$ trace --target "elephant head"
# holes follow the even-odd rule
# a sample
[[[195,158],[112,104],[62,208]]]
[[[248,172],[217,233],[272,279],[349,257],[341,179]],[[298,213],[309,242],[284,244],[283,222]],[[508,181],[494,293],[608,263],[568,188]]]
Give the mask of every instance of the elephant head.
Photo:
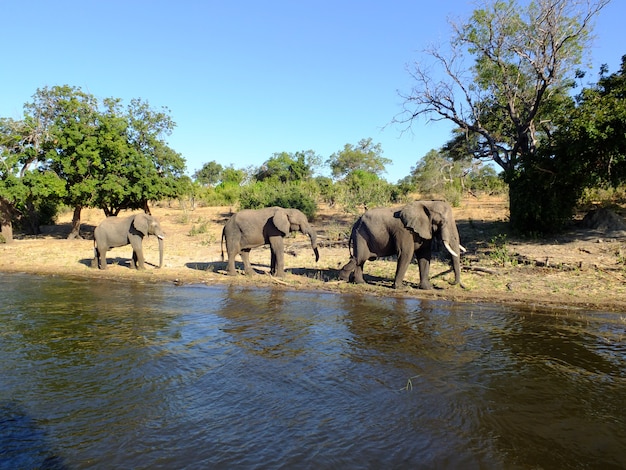
[[[460,284],[460,253],[465,250],[460,243],[460,238],[454,217],[450,205],[444,201],[415,201],[403,207],[399,212],[399,217],[404,225],[415,234],[423,240],[431,240],[434,234],[438,235],[441,239],[445,247],[452,257],[452,263],[455,276],[455,280],[454,284]]]
[[[161,268],[163,263],[163,242],[165,235],[160,225],[151,215],[140,213],[134,217],[132,225],[136,231],[145,236],[150,235],[154,235],[158,238],[159,248],[159,268]]]
[[[310,237],[311,242],[311,246],[314,252],[316,258],[316,262],[319,261],[319,253],[317,245],[317,234],[310,225],[304,213],[297,209],[288,209],[277,207],[272,220],[272,222],[279,231],[286,235],[293,231],[298,231]]]

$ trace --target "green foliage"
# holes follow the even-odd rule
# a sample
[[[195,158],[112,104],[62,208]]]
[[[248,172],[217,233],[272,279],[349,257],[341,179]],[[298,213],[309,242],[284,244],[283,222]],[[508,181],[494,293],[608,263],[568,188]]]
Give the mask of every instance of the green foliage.
[[[222,183],[234,183],[238,185],[242,185],[248,178],[248,175],[246,171],[242,169],[236,169],[231,165],[223,170],[221,179]]]
[[[235,182],[231,181],[227,181],[222,183],[217,187],[215,193],[220,196],[218,197],[223,201],[228,204],[232,204],[236,203],[239,199],[241,194],[242,189],[240,185]]]
[[[323,176],[317,176],[314,181],[316,186],[316,192],[321,201],[328,204],[333,207],[337,201],[339,192],[337,186],[331,178]]]
[[[394,198],[399,196],[399,192],[395,186],[380,178],[376,175],[363,170],[355,170],[341,182],[336,183],[337,189],[336,202],[342,206],[345,211],[356,214],[362,212],[367,208],[380,207],[388,204],[392,202],[398,202]]]
[[[304,152],[298,152],[294,154],[284,152],[276,153],[259,168],[253,176],[258,181],[273,180],[282,183],[293,181],[301,181],[311,179],[313,171],[311,162],[317,162],[319,159],[312,150]]]
[[[510,203],[511,223],[514,229],[523,233],[551,233],[562,229],[571,219],[577,203],[584,198],[586,188],[609,186],[617,187],[626,180],[626,107],[624,98],[626,94],[626,82],[624,75],[626,59],[619,73],[607,77],[602,75],[596,86],[583,90],[575,107],[567,107],[567,113],[561,113],[555,120],[557,127],[535,154],[525,156],[523,164],[510,180]]]
[[[242,188],[240,199],[240,205],[241,209],[257,209],[267,207],[277,206],[285,208],[292,208],[301,210],[310,220],[314,219],[317,211],[317,205],[315,201],[308,193],[305,187],[297,183],[290,183],[276,184],[272,182],[255,182]]]
[[[521,2],[517,0],[490,0],[481,4],[467,20],[454,24],[448,52],[433,50],[430,54],[437,69],[434,74],[432,65],[423,60],[417,62],[411,76],[418,82],[405,97],[405,119],[398,121],[407,124],[419,117],[449,120],[459,129],[453,141],[459,146],[454,152],[469,155],[476,159],[489,159],[502,168],[504,181],[509,185],[511,222],[524,229],[530,229],[533,225],[546,228],[559,226],[568,211],[567,204],[560,205],[554,196],[556,189],[563,190],[562,196],[571,197],[574,180],[566,175],[565,181],[558,181],[542,172],[554,170],[553,166],[564,172],[563,162],[552,164],[541,149],[558,126],[556,122],[571,105],[569,94],[577,68],[589,43],[592,20],[610,0],[548,0],[537,2]],[[443,78],[435,80],[438,70]],[[525,203],[526,198],[534,199]]]
[[[476,170],[470,171],[467,176],[468,187],[473,193],[484,192],[490,194],[500,194],[506,192],[507,186],[502,177],[497,174],[495,169],[493,166],[483,165]]]
[[[386,165],[390,164],[392,160],[382,157],[383,150],[380,143],[374,144],[370,138],[360,140],[356,146],[349,144],[345,144],[344,149],[331,155],[327,162],[330,166],[334,178],[343,178],[355,171],[361,171],[371,173],[378,176],[384,172]]]
[[[503,233],[492,238],[489,243],[489,256],[497,265],[505,266],[508,264],[514,266],[518,264],[518,260],[510,252],[507,245],[507,236]]]
[[[100,102],[93,96],[77,87],[65,85],[37,89],[31,102],[24,105],[24,119],[20,121],[0,119],[0,153],[3,164],[0,169],[0,196],[35,231],[40,220],[51,220],[55,206],[62,202],[71,207],[102,207],[108,215],[116,214],[122,209],[143,208],[148,200],[159,200],[173,198],[188,190],[188,182],[183,179],[184,160],[165,143],[164,136],[169,135],[175,125],[169,116],[166,108],[158,112],[144,102],[135,98],[125,110],[118,99],[108,98]]]
[[[561,116],[558,127],[553,136],[550,157],[569,161],[570,171],[578,173],[579,178],[584,179],[585,187],[603,186],[607,184],[617,188],[626,181],[626,57],[624,55],[619,72],[606,76],[604,66],[597,85],[583,89],[577,99],[577,105],[569,114]]]
[[[210,186],[214,186],[221,180],[224,169],[223,166],[215,161],[211,161],[204,164],[201,169],[196,171],[193,176],[194,180],[203,185]]]
[[[190,228],[189,236],[194,236],[207,233],[209,229],[209,222],[210,221],[201,219],[197,221],[199,225],[193,224],[191,230]]]
[[[509,189],[510,213],[510,222],[513,229],[524,234],[548,234],[558,232],[570,221],[577,201],[582,189],[582,182],[576,179],[576,175],[561,169],[558,161],[552,160],[553,167],[548,167],[548,161],[541,161],[541,167],[531,166],[517,173],[512,182]]]

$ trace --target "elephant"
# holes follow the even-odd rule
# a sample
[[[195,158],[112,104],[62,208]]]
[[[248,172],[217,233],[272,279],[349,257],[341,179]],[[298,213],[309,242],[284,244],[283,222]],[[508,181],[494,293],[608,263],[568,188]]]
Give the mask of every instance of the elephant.
[[[245,209],[236,213],[228,220],[223,229],[221,242],[222,256],[222,262],[224,258],[224,242],[225,240],[228,257],[227,275],[236,275],[235,258],[239,253],[243,261],[245,274],[249,275],[254,273],[249,258],[250,249],[266,244],[270,244],[271,256],[270,274],[276,277],[284,277],[284,243],[283,238],[292,231],[298,231],[309,236],[316,260],[319,261],[319,252],[317,246],[317,234],[310,225],[304,213],[297,209],[276,207],[269,207],[260,209]]]
[[[454,284],[459,284],[463,287],[460,281],[460,252],[466,250],[461,246],[458,230],[449,204],[444,201],[431,201],[419,200],[398,208],[388,207],[369,209],[353,224],[349,245],[351,252],[350,261],[340,270],[339,278],[348,282],[353,274],[354,283],[364,283],[363,268],[365,262],[374,260],[378,257],[397,255],[397,264],[393,288],[397,289],[402,287],[405,274],[414,255],[417,257],[420,276],[419,289],[432,289],[429,274],[433,236],[437,235],[452,256],[452,265],[455,276]]]
[[[163,240],[165,235],[160,225],[155,218],[147,214],[141,213],[124,218],[109,217],[102,221],[94,230],[94,257],[90,266],[102,269],[107,269],[106,252],[112,248],[131,245],[133,249],[133,253],[130,268],[145,269],[142,242],[145,235],[156,235],[159,242],[159,269],[163,263]]]

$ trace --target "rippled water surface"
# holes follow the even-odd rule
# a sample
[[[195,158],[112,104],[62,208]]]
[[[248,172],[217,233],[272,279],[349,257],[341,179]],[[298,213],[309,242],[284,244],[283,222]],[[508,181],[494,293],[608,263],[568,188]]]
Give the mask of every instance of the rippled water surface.
[[[626,468],[626,315],[574,311],[554,312],[409,299],[381,298],[234,287],[176,287],[0,274],[0,469],[8,468],[176,468]]]

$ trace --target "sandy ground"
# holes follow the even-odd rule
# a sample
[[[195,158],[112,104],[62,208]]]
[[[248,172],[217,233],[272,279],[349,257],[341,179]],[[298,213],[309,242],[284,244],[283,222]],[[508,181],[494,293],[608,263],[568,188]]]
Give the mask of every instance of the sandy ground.
[[[553,239],[521,240],[503,236],[508,210],[504,197],[467,197],[454,212],[464,245],[468,250],[462,259],[464,288],[450,285],[453,276],[443,254],[432,261],[431,278],[435,289],[428,291],[416,289],[419,277],[416,263],[410,267],[406,279],[407,287],[399,291],[391,289],[396,263],[391,259],[365,263],[366,285],[355,285],[338,280],[338,270],[348,261],[347,236],[355,217],[330,208],[322,208],[313,224],[320,236],[320,260],[316,263],[308,239],[299,233],[286,239],[286,277],[278,279],[268,275],[270,255],[267,246],[252,250],[251,259],[259,275],[227,277],[221,255],[220,243],[222,226],[235,208],[223,207],[202,207],[192,210],[177,203],[158,205],[151,210],[166,232],[164,266],[158,270],[158,245],[155,236],[143,240],[148,269],[140,272],[129,268],[130,246],[113,249],[107,255],[109,268],[105,271],[90,268],[93,251],[92,231],[104,217],[100,210],[83,210],[81,233],[85,239],[66,240],[71,213],[63,214],[56,225],[42,227],[43,234],[38,236],[17,236],[13,243],[0,245],[0,271],[78,277],[181,284],[235,284],[383,296],[400,296],[468,302],[512,303],[534,308],[589,309],[616,312],[626,323],[626,234],[622,231],[606,231],[575,228]]]

